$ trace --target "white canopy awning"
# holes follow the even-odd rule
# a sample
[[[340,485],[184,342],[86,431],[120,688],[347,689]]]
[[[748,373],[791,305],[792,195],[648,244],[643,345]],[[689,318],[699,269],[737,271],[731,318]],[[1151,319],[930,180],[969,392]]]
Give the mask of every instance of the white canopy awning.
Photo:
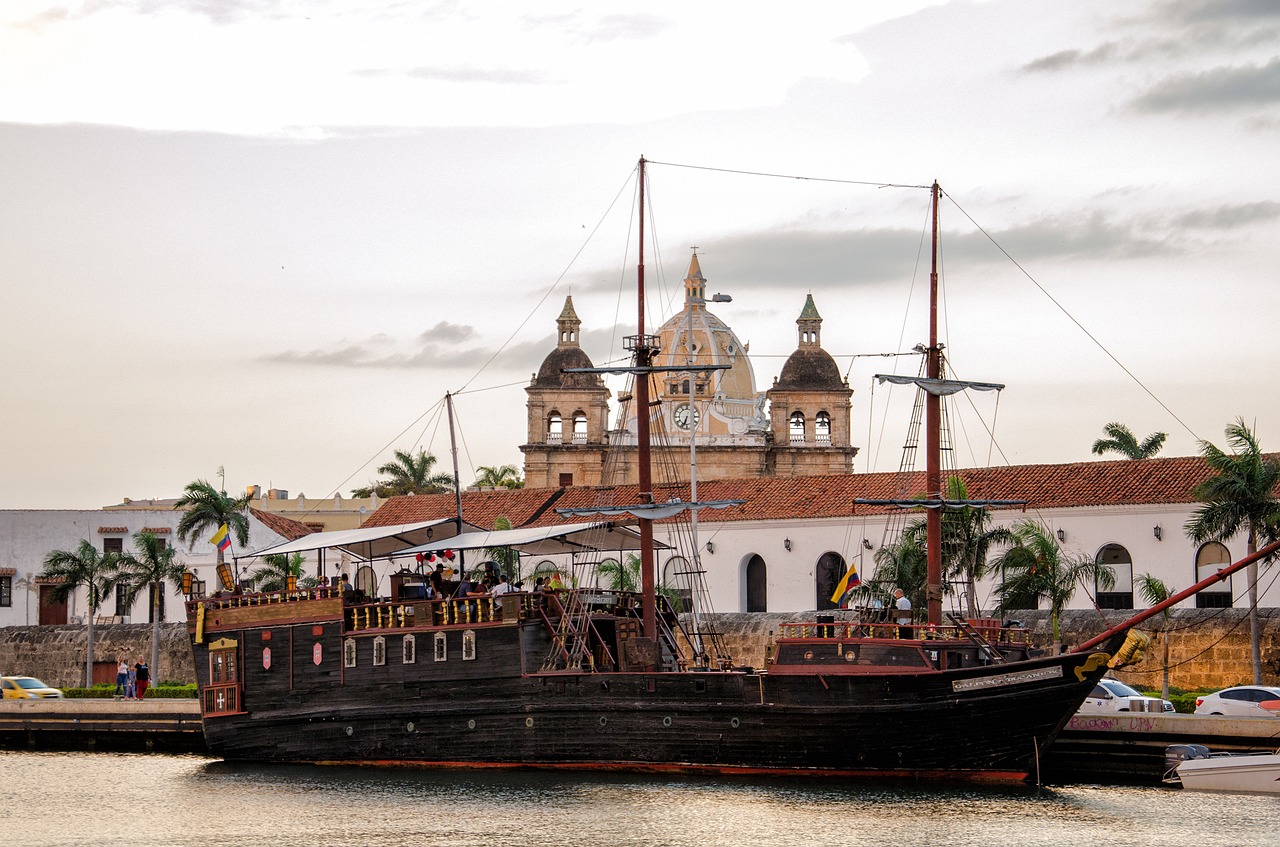
[[[448,539],[436,540],[402,551],[401,555],[439,552],[443,550],[471,550],[508,547],[528,555],[572,554],[587,551],[627,551],[639,549],[639,534],[634,528],[613,522],[589,522],[517,529],[467,532]],[[668,548],[665,544],[655,541],[655,548]]]
[[[414,523],[314,533],[253,552],[239,558],[259,557],[269,554],[286,554],[336,548],[362,560],[371,560],[403,554],[409,548],[434,540],[458,537],[454,518]],[[479,528],[464,522],[462,526],[464,533],[476,532]]]

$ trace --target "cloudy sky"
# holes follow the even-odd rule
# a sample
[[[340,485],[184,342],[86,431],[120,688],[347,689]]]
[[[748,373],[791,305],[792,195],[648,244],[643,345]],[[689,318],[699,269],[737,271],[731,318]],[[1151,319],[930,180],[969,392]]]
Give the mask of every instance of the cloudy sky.
[[[946,342],[957,376],[1008,384],[998,404],[981,395],[960,417],[961,464],[1083,461],[1108,420],[1170,433],[1165,455],[1189,455],[1238,415],[1255,425],[1265,448],[1280,449],[1280,401],[1272,391],[1280,208],[1280,5],[1262,0],[877,2],[771,5],[737,2],[497,3],[319,0],[6,0],[0,7],[0,345],[7,375],[0,415],[0,508],[77,508],[179,493],[184,483],[225,470],[229,490],[255,483],[319,497],[367,482],[392,447],[423,447],[447,458],[441,398],[456,392],[464,484],[477,466],[521,462],[526,383],[553,342],[554,320],[569,292],[584,323],[584,345],[597,363],[615,358],[633,309],[633,170],[641,154],[653,160],[652,321],[669,316],[693,245],[712,289],[735,297],[717,311],[750,344],[760,389],[767,387],[796,343],[795,319],[811,291],[824,318],[823,342],[850,377],[858,471],[896,468],[906,396],[873,387],[872,374],[915,363],[873,355],[909,349],[925,335],[920,303],[927,193],[918,187],[937,179],[947,196],[942,209]]]

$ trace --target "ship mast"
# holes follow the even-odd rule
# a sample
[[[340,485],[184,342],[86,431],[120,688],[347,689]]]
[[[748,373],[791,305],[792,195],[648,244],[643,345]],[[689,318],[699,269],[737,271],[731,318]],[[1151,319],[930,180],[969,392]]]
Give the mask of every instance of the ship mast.
[[[930,625],[940,626],[942,613],[942,555],[941,550],[942,510],[935,506],[926,510],[927,548],[926,598],[927,606],[927,620]],[[932,225],[930,286],[929,343],[927,350],[926,377],[931,380],[942,380],[941,350],[938,340],[938,237],[940,188],[936,180],[931,187]],[[935,393],[926,391],[926,500],[941,501],[944,497],[941,478],[941,398]]]
[[[644,225],[645,215],[646,159],[642,156],[639,161],[638,199],[639,203],[639,243],[637,273],[637,335],[632,346],[635,358],[635,394],[637,413],[637,434],[638,496],[641,504],[653,503],[650,449],[650,428],[649,371],[658,341],[645,335]],[[655,568],[652,520],[639,516],[643,637],[653,640],[657,639]]]

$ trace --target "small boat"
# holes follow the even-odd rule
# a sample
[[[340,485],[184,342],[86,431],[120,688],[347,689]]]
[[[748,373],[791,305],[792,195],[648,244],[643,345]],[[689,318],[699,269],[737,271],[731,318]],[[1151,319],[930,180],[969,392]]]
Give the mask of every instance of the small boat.
[[[1174,745],[1166,749],[1166,764],[1170,768],[1163,782],[1170,784],[1180,784],[1186,789],[1208,791],[1264,793],[1280,793],[1280,752],[1240,753],[1212,753],[1203,745]]]

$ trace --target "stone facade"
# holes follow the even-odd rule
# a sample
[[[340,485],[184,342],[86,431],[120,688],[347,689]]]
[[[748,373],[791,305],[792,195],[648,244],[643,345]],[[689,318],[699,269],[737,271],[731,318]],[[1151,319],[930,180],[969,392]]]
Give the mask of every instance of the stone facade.
[[[706,283],[695,254],[685,281],[685,307],[656,330],[659,351],[653,365],[664,369],[652,375],[650,419],[655,482],[688,482],[690,470],[690,440],[695,437],[699,480],[813,476],[850,473],[857,450],[851,443],[851,390],[830,354],[821,347],[821,319],[810,294],[797,321],[798,345],[769,392],[757,392],[748,348],[725,322],[707,310]],[[521,446],[527,487],[637,484],[637,412],[632,394],[622,393],[613,426],[609,426],[609,392],[597,374],[565,373],[565,368],[591,368],[591,360],[579,345],[581,322],[569,297],[557,321],[558,341],[527,387],[528,441]]]
[[[1170,686],[1184,690],[1214,690],[1252,682],[1247,609],[1175,609],[1170,616]],[[776,614],[723,613],[705,616],[705,620],[720,630],[727,648],[737,664],[762,668],[770,635],[776,636],[780,623],[813,620],[814,612]],[[1157,618],[1138,628],[1152,637],[1152,647],[1139,665],[1116,672],[1118,678],[1141,689],[1160,690],[1162,673],[1161,619]],[[1066,644],[1081,643],[1124,619],[1129,613],[1074,610],[1063,613],[1060,627]],[[1262,622],[1263,685],[1280,685],[1280,609],[1259,609]],[[1051,642],[1049,613],[1044,610],[1018,612],[1015,616],[1033,632],[1035,643],[1047,645]],[[837,619],[849,618],[850,612],[833,612]]]
[[[82,684],[85,662],[86,626],[78,625],[22,626],[0,627],[0,674],[33,676],[57,688],[78,687]],[[146,624],[97,625],[94,630],[95,664],[110,665],[110,678],[114,682],[114,666],[122,656],[132,665],[140,655],[150,662],[152,627]],[[152,669],[152,684],[170,681],[195,683],[192,655],[185,623],[163,623],[159,628],[160,639],[159,666]],[[98,674],[105,674],[108,669],[104,667]]]

